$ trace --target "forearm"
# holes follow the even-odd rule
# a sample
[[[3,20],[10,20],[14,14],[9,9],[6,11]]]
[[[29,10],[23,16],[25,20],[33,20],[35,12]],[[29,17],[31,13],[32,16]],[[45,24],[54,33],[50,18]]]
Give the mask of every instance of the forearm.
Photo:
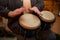
[[[25,8],[24,7],[20,7],[20,8],[13,10],[15,11],[10,11],[8,14],[8,16],[12,18],[16,16],[21,15],[21,12],[22,14],[25,10]]]
[[[25,11],[25,8],[21,7],[12,11],[7,8],[8,7],[0,6],[0,16],[7,18],[12,18],[19,15],[24,11]]]

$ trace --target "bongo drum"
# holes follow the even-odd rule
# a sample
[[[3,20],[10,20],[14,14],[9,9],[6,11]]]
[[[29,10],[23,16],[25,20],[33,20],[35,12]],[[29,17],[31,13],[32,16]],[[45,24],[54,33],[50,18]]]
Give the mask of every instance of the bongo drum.
[[[49,11],[42,11],[41,14],[43,15],[40,16],[41,22],[42,31],[43,30],[45,30],[50,29],[51,25],[55,22],[55,17],[53,13]]]
[[[31,8],[31,4],[30,0],[23,0],[23,7],[27,8],[25,9],[27,10],[23,13],[24,14],[20,16],[19,20],[19,24],[21,27],[21,34],[24,35],[29,36],[33,36],[37,31],[35,30],[39,28],[41,24],[40,20],[37,16],[32,14],[33,13],[28,12],[28,9]]]
[[[39,17],[44,21],[46,22],[50,22],[54,21],[55,17],[53,13],[49,11],[42,11],[41,14],[43,14]]]

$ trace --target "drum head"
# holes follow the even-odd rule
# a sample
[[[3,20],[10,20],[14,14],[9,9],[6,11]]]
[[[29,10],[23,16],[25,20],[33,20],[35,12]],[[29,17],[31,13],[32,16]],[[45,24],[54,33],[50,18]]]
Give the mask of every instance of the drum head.
[[[31,29],[32,30],[36,29],[40,26],[41,22],[40,24],[40,19],[36,16],[32,14],[28,14],[30,13],[22,15],[19,19],[19,23],[23,28],[27,29]]]
[[[41,20],[45,21],[46,22],[52,22],[55,18],[55,17],[52,12],[48,11],[42,11],[41,14],[43,15],[40,16]]]

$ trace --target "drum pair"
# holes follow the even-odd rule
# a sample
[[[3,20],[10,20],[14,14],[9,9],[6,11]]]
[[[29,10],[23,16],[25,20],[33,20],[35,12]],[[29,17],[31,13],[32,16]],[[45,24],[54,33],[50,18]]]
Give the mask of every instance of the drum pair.
[[[44,23],[44,26],[46,26],[46,24],[53,22],[55,20],[55,17],[52,12],[49,11],[43,11],[41,12],[42,15],[39,16],[39,18],[36,15],[33,15],[32,13],[30,13],[28,11],[29,8],[31,8],[31,0],[23,0],[23,7],[25,7],[26,8],[26,10],[23,15],[20,16],[20,18],[19,18],[19,24],[21,26],[20,28],[21,28],[21,33],[22,35],[33,36],[33,35],[36,35],[40,30],[43,25],[42,22]],[[39,19],[39,18],[41,18]]]
[[[38,16],[41,18],[39,19],[36,15],[30,14],[32,13],[27,13],[20,16],[19,21],[19,23],[21,27],[21,34],[24,35],[28,36],[39,35],[37,34],[41,31],[39,30],[45,30],[49,28],[53,23],[55,19],[55,17],[52,12],[48,11],[42,11],[41,14],[43,15]]]
[[[55,17],[52,12],[48,11],[42,11],[41,14],[43,14],[39,16],[40,18],[40,19],[36,16],[30,13],[27,13],[23,15],[19,18],[19,24],[25,29],[33,30],[38,28],[42,23],[41,21],[48,23],[50,23],[54,21],[55,19]]]

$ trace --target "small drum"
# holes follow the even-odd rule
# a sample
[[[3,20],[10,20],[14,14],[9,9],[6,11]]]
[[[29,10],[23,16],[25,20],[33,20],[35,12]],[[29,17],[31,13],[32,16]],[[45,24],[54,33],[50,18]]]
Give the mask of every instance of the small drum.
[[[50,29],[51,25],[54,23],[55,19],[55,17],[53,13],[49,11],[42,11],[41,14],[43,15],[40,16],[41,22],[41,29],[44,30]]]
[[[40,16],[41,19],[46,22],[50,22],[54,21],[55,17],[52,12],[48,11],[43,11],[41,12],[42,16]]]

